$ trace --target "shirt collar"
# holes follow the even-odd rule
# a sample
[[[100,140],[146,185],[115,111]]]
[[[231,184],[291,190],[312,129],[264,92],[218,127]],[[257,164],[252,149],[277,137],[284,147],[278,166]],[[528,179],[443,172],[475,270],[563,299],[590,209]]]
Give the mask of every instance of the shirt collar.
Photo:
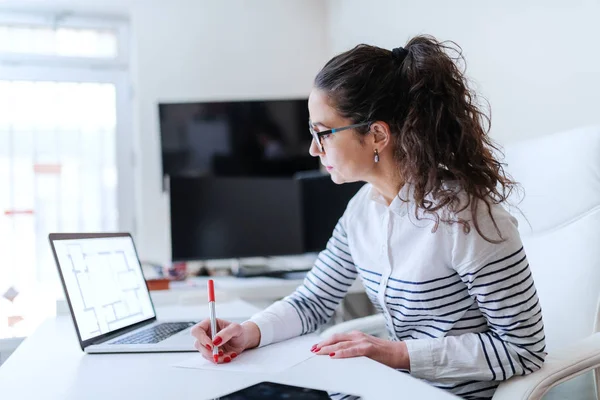
[[[371,186],[369,194],[369,198],[373,201],[377,203],[382,205],[399,216],[405,216],[408,212],[409,207],[409,203],[411,203],[410,192],[410,188],[409,184],[405,184],[400,190],[397,196],[396,195],[389,207],[385,199],[378,190]]]

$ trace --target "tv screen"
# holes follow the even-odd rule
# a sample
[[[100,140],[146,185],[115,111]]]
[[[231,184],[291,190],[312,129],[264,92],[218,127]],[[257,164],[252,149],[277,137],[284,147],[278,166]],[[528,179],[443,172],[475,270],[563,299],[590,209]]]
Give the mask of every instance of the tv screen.
[[[159,104],[160,131],[163,175],[174,176],[217,176],[290,177],[299,171],[319,170],[319,160],[307,154],[312,139],[307,126],[309,117],[306,98],[286,100],[202,102]]]
[[[281,255],[291,255],[324,250],[339,219],[343,214],[349,201],[364,184],[360,182],[338,185],[332,182],[329,175],[316,172],[298,173],[294,178],[233,177],[174,177],[170,179],[170,205],[172,261],[181,261]]]
[[[224,177],[186,178],[176,177],[170,179],[170,204],[172,257],[173,261],[197,260],[298,254],[303,252],[302,245],[302,227],[299,188],[295,180],[287,178],[238,178]]]
[[[303,252],[320,252],[325,248],[339,220],[345,212],[348,203],[363,186],[365,182],[356,182],[340,184],[334,183],[329,175],[318,172],[304,172],[294,176],[300,186],[300,205],[303,218]]]

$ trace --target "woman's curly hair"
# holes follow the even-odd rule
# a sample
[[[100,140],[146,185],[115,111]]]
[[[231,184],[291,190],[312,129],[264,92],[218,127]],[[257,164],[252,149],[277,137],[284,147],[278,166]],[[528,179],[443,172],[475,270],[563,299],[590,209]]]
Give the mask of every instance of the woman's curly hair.
[[[410,40],[405,47],[392,51],[373,46],[362,44],[331,59],[315,77],[315,88],[326,92],[336,111],[355,123],[383,121],[389,125],[393,137],[394,153],[402,180],[412,186],[417,218],[420,210],[434,219],[436,230],[440,222],[461,224],[465,233],[470,231],[470,221],[460,217],[460,213],[470,207],[471,219],[479,235],[490,242],[496,243],[504,240],[491,213],[491,205],[505,202],[517,184],[504,172],[503,165],[496,157],[502,153],[488,135],[491,119],[478,107],[476,94],[469,88],[464,72],[459,67],[459,60],[465,65],[461,49],[455,42],[440,42],[430,36],[417,36]],[[501,240],[492,240],[481,231],[478,221],[478,207],[484,204]],[[445,181],[455,181],[460,190],[444,185]],[[370,128],[357,129],[359,134],[366,135]]]

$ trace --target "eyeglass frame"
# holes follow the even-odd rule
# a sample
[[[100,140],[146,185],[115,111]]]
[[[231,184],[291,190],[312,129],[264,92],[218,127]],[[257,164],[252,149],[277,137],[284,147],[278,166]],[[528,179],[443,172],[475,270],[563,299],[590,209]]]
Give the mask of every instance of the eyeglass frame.
[[[325,151],[322,142],[322,137],[327,135],[346,130],[356,128],[367,125],[371,126],[371,122],[366,122],[355,124],[350,125],[318,132],[314,128],[310,118],[308,122],[309,126],[309,130],[320,151],[323,152]]]

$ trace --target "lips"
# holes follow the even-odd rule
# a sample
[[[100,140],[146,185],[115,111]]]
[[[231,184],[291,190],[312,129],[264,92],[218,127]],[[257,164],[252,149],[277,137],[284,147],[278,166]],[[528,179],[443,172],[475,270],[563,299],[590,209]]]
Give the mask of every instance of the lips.
[[[330,166],[326,166],[327,171],[329,171],[333,169],[334,168]]]

